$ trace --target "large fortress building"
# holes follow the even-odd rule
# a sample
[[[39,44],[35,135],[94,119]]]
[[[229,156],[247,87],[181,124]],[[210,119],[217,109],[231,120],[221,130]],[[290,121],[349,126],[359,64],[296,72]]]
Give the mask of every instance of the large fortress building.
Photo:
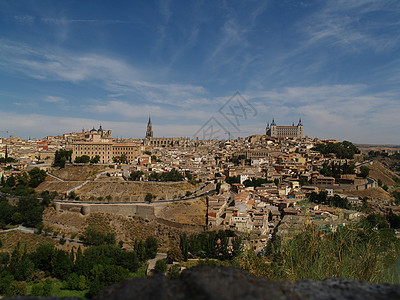
[[[266,135],[272,138],[303,138],[303,125],[300,118],[298,124],[296,125],[288,126],[280,126],[276,125],[275,120],[273,119],[271,124],[267,123],[266,130]]]

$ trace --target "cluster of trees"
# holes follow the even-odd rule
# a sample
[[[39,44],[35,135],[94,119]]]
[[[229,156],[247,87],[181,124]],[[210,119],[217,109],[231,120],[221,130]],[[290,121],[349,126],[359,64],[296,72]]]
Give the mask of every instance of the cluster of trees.
[[[141,171],[135,171],[131,172],[130,176],[130,180],[137,181],[139,181],[142,175],[143,175],[145,174]]]
[[[99,163],[100,159],[100,156],[98,155],[96,155],[91,158],[90,157],[86,155],[81,155],[83,156],[77,156],[74,161],[76,163],[89,163],[95,164]]]
[[[352,159],[354,158],[354,154],[358,154],[361,152],[360,151],[355,145],[348,141],[344,141],[340,143],[333,143],[331,142],[327,143],[323,143],[317,144],[314,148],[314,149],[322,154],[336,154],[336,157],[340,159]]]
[[[184,180],[184,176],[178,171],[175,169],[173,169],[170,171],[159,173],[153,172],[149,174],[149,180],[152,181],[164,181],[162,182],[172,181],[177,182],[175,181],[180,181]]]
[[[128,160],[126,154],[122,154],[122,155],[114,157],[113,158],[113,162],[115,163],[124,164],[128,164]]]
[[[229,161],[234,163],[236,166],[240,165],[243,160],[245,164],[246,165],[251,165],[251,159],[246,159],[246,156],[244,155],[238,155],[240,156],[236,156],[229,160]]]
[[[240,183],[240,181],[239,176],[233,176],[229,177],[230,176],[226,177],[225,181],[229,184],[232,185],[234,183]]]
[[[378,150],[376,151],[372,150],[368,152],[368,153],[369,158],[384,157],[388,157],[388,153],[384,151],[380,151]]]
[[[85,232],[81,238],[84,241],[88,244],[97,246],[106,244],[111,245],[115,245],[116,241],[115,234],[111,233],[108,233],[104,234],[92,228],[87,228]]]
[[[325,176],[329,176],[337,178],[338,177],[343,174],[354,174],[355,172],[355,167],[353,163],[349,164],[346,163],[341,165],[340,164],[336,164],[332,161],[331,163],[327,162],[324,162],[321,169],[320,168],[320,173]]]
[[[40,203],[39,199],[33,195],[28,196],[24,196],[20,198],[16,206],[10,204],[5,196],[0,197],[0,228],[4,228],[10,224],[14,225],[18,224],[22,224],[26,226],[33,227],[40,227],[42,222],[42,217],[45,203]]]
[[[242,250],[242,240],[235,232],[228,230],[221,230],[217,232],[217,231],[204,232],[200,234],[195,234],[188,236],[184,234],[180,236],[180,242],[179,247],[174,247],[168,250],[168,259],[171,261],[185,261],[190,257],[209,258],[225,260],[229,260],[240,255]]]
[[[399,205],[400,203],[400,191],[396,191],[396,190],[392,192],[392,196],[396,199],[395,200],[396,205]]]
[[[350,203],[348,202],[347,198],[343,198],[338,195],[334,195],[333,197],[328,197],[328,195],[327,191],[320,191],[318,194],[314,192],[310,193],[308,196],[309,201],[320,204],[323,204],[341,208],[350,209],[351,207]]]
[[[253,179],[248,179],[243,182],[243,184],[247,187],[251,186],[254,187],[259,187],[263,184],[268,183],[272,183],[273,181],[268,180],[264,178],[251,178]]]
[[[64,168],[67,161],[69,161],[71,164],[72,156],[72,150],[70,150],[60,149],[55,152],[55,154],[53,166],[61,168]]]
[[[9,157],[0,157],[0,164],[11,163],[13,163],[17,161],[13,158]]]
[[[76,290],[88,290],[86,296],[91,298],[106,286],[119,282],[131,276],[132,272],[137,271],[138,267],[148,259],[156,256],[158,244],[154,237],[149,237],[145,242],[141,241],[136,242],[134,251],[125,251],[114,244],[105,244],[91,247],[82,251],[80,247],[76,250],[72,249],[71,252],[56,249],[52,244],[43,244],[38,247],[35,252],[28,254],[25,248],[23,250],[19,242],[10,257],[9,253],[0,253],[0,294],[10,295],[21,294],[26,294],[26,282],[40,280],[39,283],[35,283],[32,288],[32,294],[39,296],[50,295],[52,288],[52,280],[41,280],[41,279],[50,276],[62,280],[65,289]]]
[[[15,177],[12,173],[7,179],[3,176],[0,183],[1,189],[3,193],[15,194],[20,196],[34,194],[33,188],[35,188],[44,181],[47,175],[46,171],[40,169],[36,167],[27,172],[18,173]]]

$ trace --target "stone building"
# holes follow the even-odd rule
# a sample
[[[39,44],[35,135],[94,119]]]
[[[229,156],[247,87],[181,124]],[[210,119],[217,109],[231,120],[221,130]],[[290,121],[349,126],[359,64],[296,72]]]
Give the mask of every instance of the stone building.
[[[97,155],[100,156],[100,162],[105,163],[112,162],[114,157],[117,157],[122,155],[126,155],[128,163],[133,163],[141,153],[141,146],[137,144],[133,143],[115,143],[77,142],[72,145],[73,149],[72,160],[83,155],[87,155],[91,158]]]
[[[153,132],[152,125],[150,117],[147,125],[146,134],[144,141],[144,145],[146,146],[159,147],[174,147],[181,146],[185,147],[190,145],[190,138],[184,137],[166,137],[154,138],[153,136]]]
[[[105,142],[112,141],[112,131],[110,130],[104,130],[101,124],[98,130],[93,127],[91,130],[84,130],[83,128],[81,132],[77,132],[67,133],[63,134],[63,140],[67,141],[69,143],[79,142],[83,141],[100,142]]]
[[[266,135],[272,138],[303,138],[303,125],[300,118],[297,125],[292,124],[292,126],[277,126],[274,120],[274,118],[270,126],[267,122],[266,131]]]

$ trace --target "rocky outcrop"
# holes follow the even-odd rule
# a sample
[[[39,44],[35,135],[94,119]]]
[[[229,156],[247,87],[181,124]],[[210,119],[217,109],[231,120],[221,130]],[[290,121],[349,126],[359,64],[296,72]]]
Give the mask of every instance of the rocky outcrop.
[[[101,300],[112,299],[131,299],[168,300],[177,299],[204,300],[209,299],[213,300],[254,299],[341,299],[367,300],[372,299],[400,299],[400,285],[382,284],[372,284],[361,281],[337,278],[330,278],[320,281],[307,280],[295,282],[282,281],[276,282],[270,281],[260,277],[256,277],[242,270],[223,267],[209,267],[203,266],[185,270],[177,280],[170,280],[161,275],[150,278],[129,279],[123,282],[107,288],[101,292],[95,299]]]

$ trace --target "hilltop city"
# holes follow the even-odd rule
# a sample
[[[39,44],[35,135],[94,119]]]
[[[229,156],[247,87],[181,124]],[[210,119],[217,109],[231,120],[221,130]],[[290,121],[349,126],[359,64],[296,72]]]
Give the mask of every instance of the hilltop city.
[[[37,139],[24,140],[7,134],[0,142],[2,209],[10,211],[9,215],[3,212],[1,223],[3,230],[0,240],[11,230],[38,235],[56,242],[58,250],[73,252],[71,264],[76,264],[79,259],[77,249],[119,242],[119,249],[135,252],[139,262],[130,270],[148,275],[160,271],[161,260],[172,277],[186,267],[185,261],[208,258],[234,261],[240,257],[239,265],[248,259],[241,256],[248,251],[260,259],[272,259],[278,240],[280,245],[289,245],[293,239],[308,230],[316,230],[323,234],[336,234],[345,228],[349,230],[364,220],[369,220],[370,229],[391,228],[395,240],[400,227],[399,216],[399,149],[395,147],[355,145],[349,141],[324,140],[308,138],[301,119],[289,126],[278,125],[274,119],[265,126],[265,134],[225,140],[206,140],[184,137],[156,137],[157,128],[149,118],[143,139],[113,138],[111,129],[95,128]],[[82,289],[92,296],[107,284],[95,286],[89,275],[81,271],[60,277],[54,269],[45,274],[66,280],[68,289],[79,290],[71,276],[82,276]],[[151,247],[153,241],[158,247],[152,255],[143,255],[139,247]],[[8,247],[15,247],[15,241],[26,238],[17,236]],[[22,275],[19,280],[30,280]]]

